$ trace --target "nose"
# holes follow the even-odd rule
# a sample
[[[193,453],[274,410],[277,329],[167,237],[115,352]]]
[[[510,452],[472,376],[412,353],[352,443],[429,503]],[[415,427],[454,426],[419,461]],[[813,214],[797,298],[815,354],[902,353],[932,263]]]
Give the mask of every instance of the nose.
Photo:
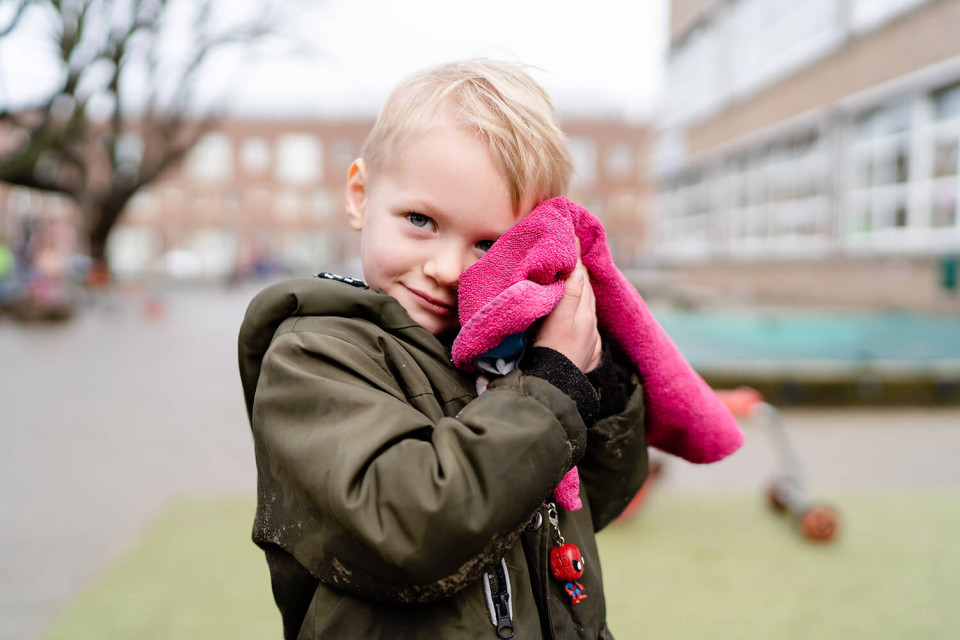
[[[449,287],[456,287],[458,283],[460,274],[466,269],[467,252],[454,245],[450,244],[442,247],[437,247],[435,251],[431,253],[424,265],[424,273],[437,282],[440,286]]]

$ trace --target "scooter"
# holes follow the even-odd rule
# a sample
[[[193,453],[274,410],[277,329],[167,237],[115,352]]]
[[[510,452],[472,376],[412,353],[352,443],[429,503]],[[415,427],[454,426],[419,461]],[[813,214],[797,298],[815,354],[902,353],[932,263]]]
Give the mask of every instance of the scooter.
[[[840,514],[830,506],[812,501],[806,494],[803,475],[796,449],[790,439],[780,413],[775,407],[764,401],[763,395],[748,386],[731,390],[716,390],[717,395],[735,417],[749,419],[761,424],[772,437],[781,460],[782,474],[769,483],[766,493],[769,505],[776,513],[790,515],[800,534],[809,541],[823,543],[832,541],[837,534],[840,524]]]

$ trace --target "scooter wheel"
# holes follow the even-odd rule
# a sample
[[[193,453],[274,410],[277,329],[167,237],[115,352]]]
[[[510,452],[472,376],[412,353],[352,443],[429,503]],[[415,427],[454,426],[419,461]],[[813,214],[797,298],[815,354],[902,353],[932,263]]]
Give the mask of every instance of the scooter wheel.
[[[831,508],[821,505],[814,505],[801,514],[798,523],[799,531],[804,538],[816,542],[830,542],[835,536],[839,526],[839,514]]]

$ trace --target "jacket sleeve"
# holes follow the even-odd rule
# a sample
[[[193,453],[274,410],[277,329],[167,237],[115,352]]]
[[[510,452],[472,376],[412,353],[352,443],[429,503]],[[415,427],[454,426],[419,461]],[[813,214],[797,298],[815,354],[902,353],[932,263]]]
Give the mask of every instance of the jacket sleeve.
[[[601,392],[602,417],[589,427],[587,434],[587,447],[585,455],[578,463],[579,474],[586,490],[595,531],[599,531],[619,516],[641,488],[648,475],[648,453],[645,433],[643,391],[637,373],[630,367],[616,364],[612,357],[606,364],[611,375],[603,376]],[[607,407],[616,407],[612,414],[605,415]],[[618,397],[610,403],[604,401],[613,394]]]
[[[640,489],[648,474],[648,458],[643,416],[643,397],[637,374],[632,367],[617,364],[608,341],[604,341],[603,358],[599,367],[589,374],[584,374],[567,358],[551,349],[533,348],[524,356],[521,366],[526,373],[543,378],[575,400],[587,427],[587,453],[578,463],[578,470],[586,490],[594,527],[598,531],[614,520],[625,508]]]
[[[585,450],[586,429],[573,401],[544,380],[516,372],[494,381],[483,395],[464,404],[454,417],[421,409],[424,394],[433,397],[431,387],[400,386],[396,381],[409,373],[393,370],[411,363],[394,361],[381,350],[317,332],[292,332],[278,335],[264,357],[255,397],[252,419],[259,474],[259,506],[253,534],[258,544],[281,546],[317,578],[349,592],[384,600],[416,602],[444,597],[477,578],[485,567],[511,547],[534,510]]]

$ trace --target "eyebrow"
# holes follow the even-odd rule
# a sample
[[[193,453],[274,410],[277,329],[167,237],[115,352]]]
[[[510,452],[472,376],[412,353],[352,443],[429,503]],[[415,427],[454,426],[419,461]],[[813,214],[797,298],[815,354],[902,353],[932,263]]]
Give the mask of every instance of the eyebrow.
[[[399,200],[399,208],[410,211],[413,211],[434,216],[439,210],[436,206],[432,205],[429,201],[405,197]]]

